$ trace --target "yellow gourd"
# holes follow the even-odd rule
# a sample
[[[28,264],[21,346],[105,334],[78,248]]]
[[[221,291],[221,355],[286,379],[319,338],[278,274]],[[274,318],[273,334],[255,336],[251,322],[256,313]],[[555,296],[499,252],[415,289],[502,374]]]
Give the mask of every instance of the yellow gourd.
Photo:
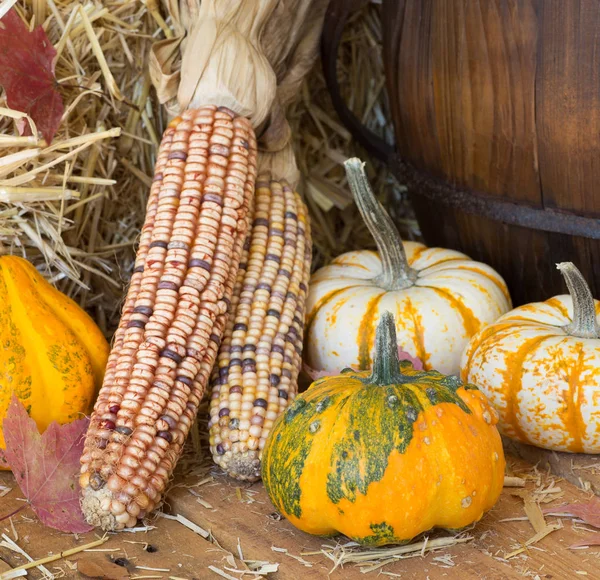
[[[90,413],[98,390],[102,381],[109,351],[109,345],[100,330],[89,316],[76,303],[53,287],[27,260],[14,256],[2,256],[0,260],[0,458],[5,445],[2,425],[13,392],[23,404],[42,432],[54,421],[66,423]],[[0,462],[0,469],[8,469],[9,465]]]

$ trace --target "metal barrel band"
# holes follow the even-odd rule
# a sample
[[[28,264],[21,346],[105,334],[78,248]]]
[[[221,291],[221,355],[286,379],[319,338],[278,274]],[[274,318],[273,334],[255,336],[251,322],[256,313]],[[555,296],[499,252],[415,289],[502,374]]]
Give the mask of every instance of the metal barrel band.
[[[436,202],[462,211],[468,214],[477,215],[506,224],[538,230],[594,239],[600,239],[600,219],[581,216],[557,210],[527,206],[493,197],[474,190],[459,188],[417,169],[407,161],[397,158],[391,162],[392,171],[401,184],[405,185],[411,195],[426,197]]]

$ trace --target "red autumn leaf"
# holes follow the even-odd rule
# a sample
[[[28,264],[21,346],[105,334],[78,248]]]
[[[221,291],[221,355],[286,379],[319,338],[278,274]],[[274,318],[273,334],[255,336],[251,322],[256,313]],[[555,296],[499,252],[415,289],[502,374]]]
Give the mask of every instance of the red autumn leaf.
[[[552,513],[553,514],[559,514],[572,515],[597,528],[600,528],[600,499],[593,498],[592,501],[573,504],[568,504],[558,507],[550,507],[543,510],[544,514]]]
[[[38,26],[30,33],[15,10],[11,9],[0,21],[0,85],[4,87],[7,97],[7,102],[10,108],[26,113],[33,119],[48,144],[51,142],[60,124],[64,109],[61,95],[58,91],[54,72],[56,52],[42,27]]]
[[[22,403],[13,395],[3,425],[6,447],[5,455],[21,490],[42,523],[64,532],[81,533],[94,529],[85,522],[80,506],[78,477],[80,465],[79,460],[83,450],[84,436],[89,423],[87,417],[62,426],[54,421],[41,436],[38,430],[35,421],[29,417]]]
[[[340,375],[343,369],[341,369],[331,372],[323,370],[317,370],[310,367],[305,363],[303,363],[303,370],[313,381],[330,376]],[[415,370],[423,370],[423,363],[419,358],[411,356],[408,352],[403,351],[401,347],[398,347],[398,355],[400,361],[408,361],[411,363]],[[358,372],[358,369],[351,366],[346,367]]]

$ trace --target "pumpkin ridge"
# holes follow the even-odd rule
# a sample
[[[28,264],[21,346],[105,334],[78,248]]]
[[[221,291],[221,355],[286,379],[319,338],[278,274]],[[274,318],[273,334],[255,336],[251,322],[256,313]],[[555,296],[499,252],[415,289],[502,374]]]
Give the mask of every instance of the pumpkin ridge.
[[[18,373],[19,378],[17,384],[12,384],[10,389],[0,388],[0,426],[8,407],[13,391],[22,400],[29,414],[31,407],[27,400],[32,396],[32,384],[31,375],[23,378],[20,370],[26,358],[27,353],[23,346],[22,334],[12,318],[12,310],[11,301],[8,297],[8,287],[6,281],[6,267],[0,262],[0,294],[5,293],[5,298],[0,314],[0,322],[2,329],[3,349],[11,348],[12,352],[7,361],[11,367],[13,381]],[[0,428],[0,453],[5,444],[3,430]],[[9,382],[4,367],[0,371],[0,380]],[[4,332],[10,338],[5,338]]]
[[[335,297],[344,292],[361,286],[361,284],[355,284],[357,285],[344,287],[330,292],[321,298],[313,307],[306,317],[305,328],[305,340],[308,340],[308,337],[315,319],[320,309],[327,305]]]
[[[276,507],[285,514],[300,518],[302,514],[301,503],[302,489],[300,482],[305,463],[310,454],[312,447],[313,437],[316,431],[311,431],[310,426],[320,414],[339,401],[340,395],[334,393],[320,399],[316,398],[308,401],[303,397],[298,397],[279,418],[275,424],[269,438],[276,438],[280,449],[294,452],[283,457],[271,455],[271,446],[268,447],[270,458],[263,459],[262,466],[269,465],[270,471],[263,470],[262,479],[267,492],[270,497],[279,498]],[[283,436],[288,440],[281,441],[282,435],[281,424],[290,425],[283,432]],[[319,408],[319,404],[325,399],[328,403]],[[283,460],[283,466],[277,465]]]
[[[549,335],[538,336],[526,341],[514,352],[507,355],[505,359],[506,368],[498,373],[502,375],[507,387],[505,390],[506,396],[506,408],[504,412],[505,423],[513,429],[517,438],[525,443],[530,443],[529,438],[521,428],[518,416],[517,403],[517,398],[519,387],[522,383],[524,370],[523,365],[527,358],[532,354],[533,350],[541,345],[546,340],[553,337]]]
[[[369,300],[365,312],[362,317],[358,329],[358,334],[357,339],[359,348],[358,351],[358,358],[359,368],[362,370],[368,369],[371,364],[371,349],[374,342],[375,330],[375,314],[382,298],[387,293],[383,291]]]
[[[27,349],[21,345],[27,344],[33,346],[35,342],[36,331],[29,317],[29,311],[21,301],[22,294],[19,290],[18,285],[14,279],[15,274],[12,268],[18,263],[13,261],[13,263],[2,267],[3,277],[7,294],[7,299],[9,323],[15,335],[19,337],[19,343],[23,350],[23,363],[27,363],[30,368],[30,376],[32,380],[36,375],[39,377],[43,376],[43,370],[38,356],[45,354],[40,352],[34,347],[32,352],[28,353]],[[15,308],[18,304],[21,317],[21,322],[18,327],[14,324]],[[21,400],[30,415],[31,411],[31,403],[26,399]],[[42,307],[39,294],[33,294]],[[25,271],[28,281],[31,281],[29,274]],[[27,389],[31,396],[32,394],[31,389]]]
[[[88,360],[84,361],[90,383],[95,383],[89,355],[83,343],[78,343],[76,333],[58,316],[54,321],[53,333],[47,336],[52,342],[39,348],[39,331],[33,321],[34,313],[31,306],[45,315],[54,315],[54,310],[44,298],[30,272],[20,261],[13,262],[9,266],[4,268],[7,293],[10,297],[10,311],[13,319],[16,315],[20,321],[18,331],[22,339],[22,344],[27,344],[29,348],[24,350],[25,359],[31,370],[30,377],[45,377],[46,372],[39,357],[47,358],[55,372],[60,376],[63,387],[61,391],[55,390],[53,395],[45,389],[44,396],[50,398],[47,403],[53,405],[53,412],[67,414],[70,419],[75,419],[71,414],[73,406],[78,407],[79,403],[74,397],[80,394],[75,390],[78,385],[83,386],[85,378],[80,374],[81,365],[75,362],[73,358],[78,348]],[[27,295],[31,302],[26,305],[23,300],[24,296],[23,288],[19,281],[19,276],[25,276],[27,281]],[[39,413],[33,417],[43,431],[50,422],[46,413],[42,414],[45,418],[42,422]],[[22,400],[25,407],[30,406],[30,401]],[[89,407],[90,401],[88,396],[85,407]],[[41,380],[40,385],[47,385],[47,381]],[[64,349],[67,344],[70,349]],[[61,356],[66,358],[60,360]]]
[[[465,261],[465,256],[451,256],[453,257],[444,258],[440,260],[430,264],[423,268],[415,267],[419,274],[419,278],[426,277],[429,269],[448,263],[459,261]],[[439,248],[429,248],[428,246],[427,250],[436,250]],[[411,261],[411,267],[413,264]]]
[[[415,262],[419,259],[426,250],[431,249],[424,245],[421,247],[416,249],[411,257],[408,261],[410,266],[413,266]]]
[[[557,336],[562,335],[568,336],[568,335],[562,326],[533,319],[534,318],[527,318],[523,316],[513,316],[506,319],[506,324],[502,326],[499,324],[493,324],[492,326],[500,331],[510,328],[514,332],[515,330],[526,329],[530,328],[543,329],[551,331]]]
[[[350,250],[334,257],[328,265],[322,267],[320,270],[325,271],[327,270],[323,270],[329,266],[350,266],[365,270],[371,269],[358,261],[347,261],[350,254],[352,254],[355,259],[359,260],[362,253],[370,254],[379,260],[379,256],[377,252],[372,250]]]
[[[512,304],[512,300],[510,296],[509,292],[505,284],[501,283],[501,280],[496,276],[494,276],[488,272],[479,268],[480,264],[469,260],[465,260],[465,264],[459,267],[455,266],[456,269],[466,270],[473,273],[478,274],[484,277],[493,283],[500,291],[506,299],[510,307]]]
[[[98,391],[104,376],[106,359],[109,351],[109,345],[101,331],[87,312],[79,307],[72,299],[62,293],[50,284],[46,285],[36,284],[35,289],[37,294],[53,315],[64,324],[80,344],[88,359]],[[77,315],[85,326],[81,328],[71,316]],[[61,302],[68,305],[70,312],[63,311],[60,307]],[[77,309],[74,313],[72,309]]]
[[[494,347],[486,342],[493,337],[496,340],[498,340],[498,335],[504,331],[509,331],[509,335],[514,332],[514,323],[512,323],[510,319],[503,319],[502,321],[498,321],[487,326],[480,330],[477,336],[473,337],[471,341],[468,345],[468,353],[467,360],[461,371],[461,378],[465,381],[468,379],[465,373],[465,369],[471,369],[472,362],[475,356],[484,346],[487,351]],[[534,326],[538,326],[536,323]]]
[[[413,328],[415,335],[415,339],[414,343],[416,348],[416,357],[422,361],[423,367],[425,370],[429,370],[428,363],[430,357],[425,348],[424,341],[424,332],[421,324],[417,319],[417,312],[409,296],[405,299],[406,310],[407,312],[413,322]]]
[[[562,301],[555,296],[545,301],[546,304],[559,311],[565,318],[570,319],[569,315],[568,310]]]

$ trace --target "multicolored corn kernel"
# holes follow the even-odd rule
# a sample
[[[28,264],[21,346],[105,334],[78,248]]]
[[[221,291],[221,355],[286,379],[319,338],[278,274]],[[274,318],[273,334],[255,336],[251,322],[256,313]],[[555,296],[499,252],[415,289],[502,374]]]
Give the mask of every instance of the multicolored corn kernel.
[[[254,481],[260,477],[260,456],[266,440],[276,418],[286,409],[297,393],[297,380],[301,362],[305,303],[312,256],[311,239],[306,207],[300,197],[285,182],[263,181],[259,177],[255,197],[255,211],[251,231],[246,243],[232,299],[232,308],[211,380],[210,423],[210,448],[216,463],[235,479]]]
[[[108,364],[103,385],[94,408],[81,461],[80,485],[83,489],[83,511],[89,523],[107,530],[116,530],[135,525],[137,520],[159,505],[203,396],[220,344],[249,226],[256,175],[256,141],[250,122],[225,108],[208,106],[189,111],[171,122],[164,135],[159,151],[134,270]]]

